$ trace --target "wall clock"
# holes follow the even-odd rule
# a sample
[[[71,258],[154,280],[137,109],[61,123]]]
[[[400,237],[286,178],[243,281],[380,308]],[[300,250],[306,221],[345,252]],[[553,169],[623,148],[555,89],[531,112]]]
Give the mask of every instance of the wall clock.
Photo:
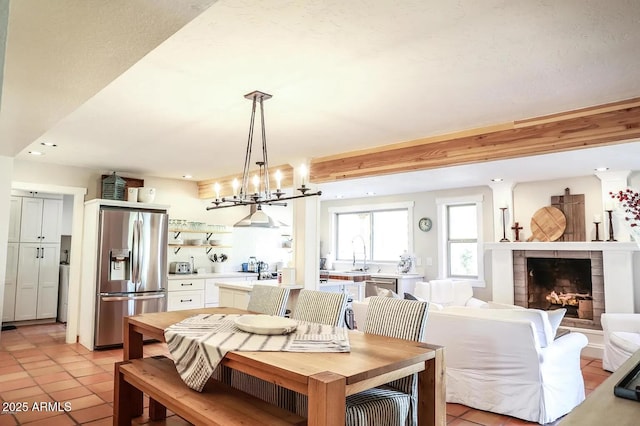
[[[430,231],[432,227],[432,221],[429,217],[425,217],[420,219],[418,225],[420,230],[426,232]]]

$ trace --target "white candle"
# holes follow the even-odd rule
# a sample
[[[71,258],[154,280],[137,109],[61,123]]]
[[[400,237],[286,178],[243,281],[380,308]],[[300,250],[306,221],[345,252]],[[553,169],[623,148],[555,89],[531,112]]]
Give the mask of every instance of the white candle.
[[[306,181],[307,173],[307,169],[305,165],[303,163],[300,167],[300,173],[302,185],[304,186]]]
[[[254,188],[254,192],[257,194],[259,191],[259,179],[258,175],[254,175],[253,180]]]
[[[216,194],[216,199],[219,199],[220,197],[220,185],[217,181],[214,185],[214,189]]]
[[[235,177],[232,183],[233,193],[234,197],[238,195],[238,189],[239,185],[237,177],[236,179]]]
[[[593,216],[595,217],[594,218],[593,221],[599,223],[601,222],[601,216],[597,214]]]
[[[605,204],[605,209],[606,211],[610,211],[614,210],[613,203],[614,202],[608,201]]]
[[[278,168],[275,173],[276,185],[278,191],[280,190],[281,186],[281,180],[282,176],[280,171]]]

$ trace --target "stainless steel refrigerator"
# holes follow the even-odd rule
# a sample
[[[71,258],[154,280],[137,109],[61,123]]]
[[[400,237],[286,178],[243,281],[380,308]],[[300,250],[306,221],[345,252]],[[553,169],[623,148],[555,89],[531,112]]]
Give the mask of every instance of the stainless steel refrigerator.
[[[98,262],[97,275],[96,314],[94,344],[95,349],[119,345],[123,344],[123,317],[135,314],[166,311],[167,301],[167,253],[168,215],[164,212],[149,210],[109,207],[102,207],[99,216]]]

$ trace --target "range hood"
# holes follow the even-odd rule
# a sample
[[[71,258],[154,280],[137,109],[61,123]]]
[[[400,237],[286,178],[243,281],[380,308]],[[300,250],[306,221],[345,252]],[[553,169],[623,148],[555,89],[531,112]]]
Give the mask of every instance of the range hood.
[[[233,225],[235,227],[245,227],[268,228],[278,228],[282,226],[288,226],[280,221],[275,220],[265,213],[262,209],[260,205],[250,205],[250,214],[245,217]]]

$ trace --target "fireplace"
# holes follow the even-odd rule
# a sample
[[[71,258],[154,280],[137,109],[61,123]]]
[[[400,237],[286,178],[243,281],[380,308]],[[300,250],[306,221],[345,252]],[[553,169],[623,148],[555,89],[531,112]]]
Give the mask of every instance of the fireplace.
[[[549,310],[566,307],[567,311],[562,325],[583,328],[601,329],[600,316],[604,311],[604,284],[601,251],[558,251],[514,250],[513,255],[514,285],[514,303],[520,306],[545,310]]]

